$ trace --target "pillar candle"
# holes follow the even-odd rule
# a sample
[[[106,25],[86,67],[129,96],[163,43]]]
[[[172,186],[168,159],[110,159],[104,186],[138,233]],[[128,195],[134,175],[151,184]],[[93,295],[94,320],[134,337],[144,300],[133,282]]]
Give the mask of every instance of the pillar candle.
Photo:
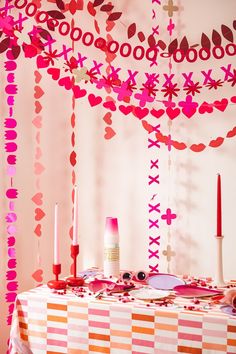
[[[215,235],[220,236],[222,236],[222,217],[221,200],[221,178],[220,174],[218,174],[217,179],[217,234]]]
[[[74,189],[74,205],[73,222],[73,235],[72,244],[74,245],[78,245],[78,195],[77,186],[75,186]]]
[[[54,264],[59,264],[59,249],[58,232],[58,205],[56,202],[55,206],[54,217]]]

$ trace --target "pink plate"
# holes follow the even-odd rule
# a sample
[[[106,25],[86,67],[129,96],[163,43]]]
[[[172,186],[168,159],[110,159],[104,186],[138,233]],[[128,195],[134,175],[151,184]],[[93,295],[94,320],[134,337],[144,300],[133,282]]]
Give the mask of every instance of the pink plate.
[[[147,283],[151,286],[156,289],[165,290],[171,290],[176,286],[185,284],[185,282],[181,279],[171,274],[160,273],[150,277],[147,279]]]
[[[234,316],[236,316],[236,311],[235,313],[233,307],[228,305],[223,305],[225,306],[221,306],[221,311],[222,311],[227,314]]]
[[[201,287],[189,285],[177,285],[179,286],[175,286],[173,289],[176,293],[177,296],[188,297],[200,297],[213,296],[219,294],[220,294],[224,291],[220,290],[212,289]]]

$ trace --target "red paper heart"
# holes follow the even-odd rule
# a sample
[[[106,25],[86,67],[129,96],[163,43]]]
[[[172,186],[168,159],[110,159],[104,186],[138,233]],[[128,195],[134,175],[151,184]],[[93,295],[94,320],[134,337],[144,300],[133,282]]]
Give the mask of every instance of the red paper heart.
[[[190,147],[191,150],[195,152],[199,152],[203,151],[206,147],[206,145],[202,143],[198,143],[200,144],[192,144]]]
[[[116,134],[116,132],[110,127],[106,127],[105,129],[105,133],[104,138],[108,140],[115,136]]]
[[[116,106],[114,102],[112,101],[107,101],[109,102],[105,102],[103,105],[104,107],[110,109],[112,111],[116,111]]]
[[[37,99],[38,99],[44,95],[44,92],[40,86],[35,86],[34,89],[35,94],[34,92],[34,98]]]
[[[50,68],[46,71],[49,72],[47,73],[51,75],[53,80],[58,80],[60,76],[60,69],[58,68]]]
[[[42,202],[43,194],[40,192],[36,193],[31,199],[36,205],[42,205],[43,201]]]
[[[149,113],[149,109],[147,108],[145,108],[135,107],[133,111],[133,113],[137,118],[142,119]]]
[[[34,172],[36,175],[40,175],[45,169],[45,167],[39,162],[35,162],[34,165]]]
[[[124,115],[127,115],[132,112],[133,108],[132,106],[127,106],[121,105],[120,104],[119,109]]]
[[[91,106],[92,107],[97,105],[101,103],[102,101],[102,97],[98,96],[96,96],[93,94],[89,94],[88,99]]]
[[[180,113],[180,109],[179,108],[175,108],[173,109],[172,107],[168,107],[166,110],[167,115],[168,115],[171,120],[175,119]]]
[[[37,225],[34,230],[34,234],[35,233],[37,237],[41,237],[41,224],[37,224]]]
[[[216,100],[215,102],[214,100],[214,104],[215,108],[216,108],[222,112],[224,112],[228,105],[228,100],[225,98],[224,98],[220,101]]]
[[[142,124],[144,129],[149,133],[153,132],[154,129],[152,125],[147,122],[146,120],[142,120]]]
[[[186,108],[188,109],[183,108],[182,111],[182,112],[186,117],[190,118],[195,114],[196,110],[196,108],[190,107]]]
[[[199,113],[202,114],[207,113],[211,113],[213,112],[213,108],[212,105],[211,105],[208,103],[204,101],[200,106],[198,110]]]
[[[39,71],[35,70],[37,71],[34,71],[35,79],[36,84],[37,84],[41,81],[42,77],[42,76]]]
[[[109,111],[108,114],[107,112],[103,118],[104,122],[109,125],[113,124],[112,123],[112,119],[111,118],[112,115]]]
[[[87,93],[88,92],[84,89],[79,89],[81,88],[77,85],[73,86],[72,88],[74,95],[74,96],[76,99],[79,98],[84,97]]]
[[[157,110],[153,108],[150,112],[154,117],[159,118],[165,113],[165,110],[161,109]]]
[[[44,211],[40,208],[36,208],[35,211],[35,219],[36,221],[40,221],[45,215]]]
[[[223,137],[219,137],[215,139],[210,141],[209,146],[214,147],[214,148],[218,147],[223,144],[224,140],[224,139]]]
[[[40,68],[45,68],[49,66],[49,62],[47,58],[45,58],[40,55],[37,57],[37,67]]]
[[[42,127],[42,117],[41,116],[37,116],[32,120],[34,121],[32,121],[35,127],[39,129]]]
[[[236,134],[236,127],[235,127],[227,133],[227,138],[231,138],[235,136]]]
[[[72,87],[72,81],[68,75],[67,77],[65,77],[61,78],[58,82],[59,85],[64,87],[66,90],[70,90]]]
[[[33,279],[38,282],[42,282],[43,280],[43,270],[41,269],[37,269],[32,275]]]
[[[234,103],[236,103],[236,96],[232,96],[231,98],[231,102]]]
[[[35,101],[35,113],[38,114],[41,112],[42,108],[42,106],[39,101]]]

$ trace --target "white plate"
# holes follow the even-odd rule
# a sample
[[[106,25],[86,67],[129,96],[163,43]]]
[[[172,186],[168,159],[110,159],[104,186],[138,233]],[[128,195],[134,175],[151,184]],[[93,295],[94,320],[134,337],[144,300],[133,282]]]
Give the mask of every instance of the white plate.
[[[129,292],[130,295],[138,299],[143,300],[153,300],[160,299],[166,297],[171,293],[167,291],[165,291],[159,290],[147,288],[140,288],[142,289],[133,290]]]

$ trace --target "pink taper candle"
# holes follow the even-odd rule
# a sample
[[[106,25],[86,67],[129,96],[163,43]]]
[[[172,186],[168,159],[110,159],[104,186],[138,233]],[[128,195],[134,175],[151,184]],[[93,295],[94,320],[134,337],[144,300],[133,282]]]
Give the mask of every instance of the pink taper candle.
[[[75,186],[74,189],[74,204],[73,221],[73,235],[72,244],[74,245],[78,245],[78,195],[77,186]]]
[[[58,232],[58,205],[56,202],[55,206],[54,217],[54,264],[59,264],[59,249]]]
[[[217,234],[215,235],[220,236],[222,236],[222,217],[221,200],[221,178],[220,174],[218,174],[217,181]]]

